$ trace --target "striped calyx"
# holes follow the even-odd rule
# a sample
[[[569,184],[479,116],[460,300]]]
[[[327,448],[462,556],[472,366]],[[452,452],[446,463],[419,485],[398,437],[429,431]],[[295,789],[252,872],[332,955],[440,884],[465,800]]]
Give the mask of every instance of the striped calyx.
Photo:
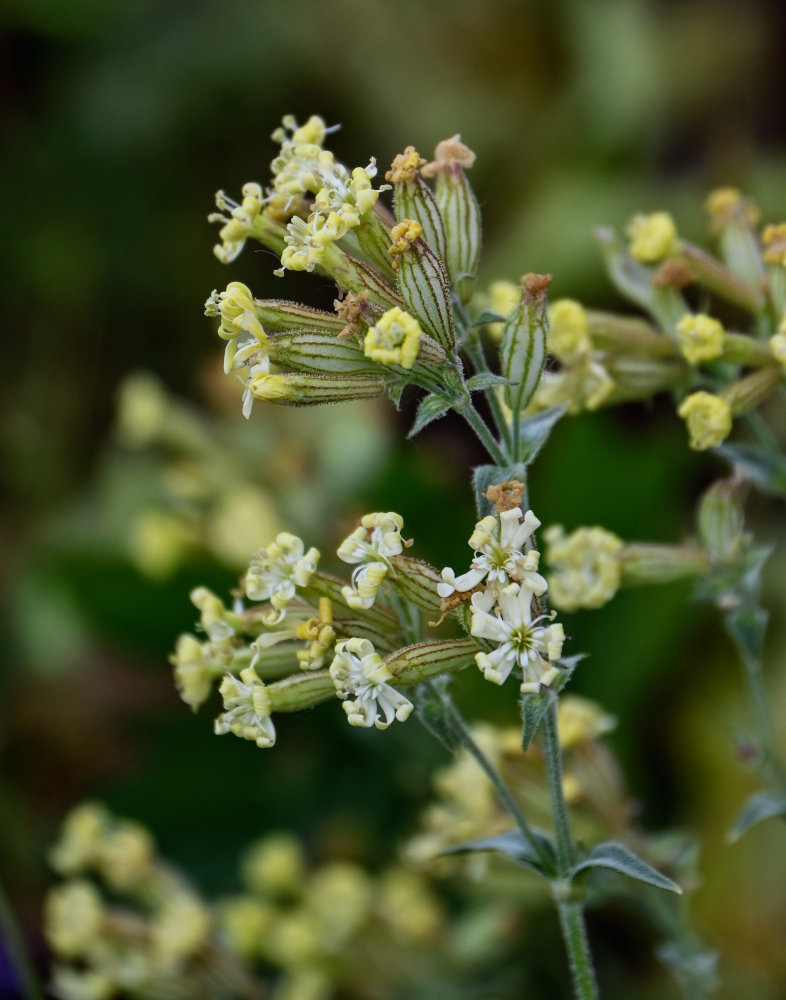
[[[521,280],[522,293],[520,303],[504,324],[500,348],[501,372],[511,383],[504,387],[505,401],[513,412],[515,420],[528,404],[534,393],[542,373],[547,352],[548,321],[547,316],[547,288],[552,279],[551,275],[526,274]]]

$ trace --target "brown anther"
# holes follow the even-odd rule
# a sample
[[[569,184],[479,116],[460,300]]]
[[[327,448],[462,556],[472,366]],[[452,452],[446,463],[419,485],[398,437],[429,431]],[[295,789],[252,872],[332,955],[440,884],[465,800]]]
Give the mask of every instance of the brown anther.
[[[678,258],[670,258],[663,261],[653,274],[652,279],[653,286],[660,288],[672,288],[679,289],[693,283],[696,279],[689,265],[684,261]]]
[[[360,324],[363,320],[363,307],[368,299],[368,293],[365,289],[356,294],[348,292],[343,299],[336,299],[333,304],[336,315],[345,322],[345,326],[336,336],[341,339],[346,339],[352,337],[358,332]]]
[[[489,502],[494,504],[496,514],[521,506],[525,489],[525,484],[517,480],[510,480],[497,485],[490,485],[483,495]]]
[[[522,300],[527,304],[538,303],[542,303],[545,298],[548,289],[553,277],[550,273],[546,274],[527,273],[521,277],[520,282],[522,293]]]
[[[460,168],[471,168],[476,160],[476,154],[460,140],[460,135],[456,134],[452,137],[438,143],[435,149],[435,160],[422,166],[421,173],[423,177],[428,178],[432,177],[439,172],[445,172],[456,171]]]
[[[425,165],[426,161],[421,158],[414,146],[410,145],[406,147],[403,153],[396,155],[389,170],[385,175],[385,179],[393,183],[402,183],[410,180],[416,175],[419,168]]]

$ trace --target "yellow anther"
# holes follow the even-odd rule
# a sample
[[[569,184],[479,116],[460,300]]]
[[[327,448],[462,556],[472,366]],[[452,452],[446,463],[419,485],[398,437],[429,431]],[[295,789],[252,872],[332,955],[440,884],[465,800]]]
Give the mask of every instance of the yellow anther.
[[[397,154],[392,163],[389,171],[385,174],[385,179],[393,183],[403,183],[410,180],[417,175],[418,169],[427,162],[421,158],[415,147],[410,145],[406,147],[403,153]]]
[[[414,242],[422,236],[423,226],[415,220],[405,219],[391,229],[390,235],[392,242],[387,252],[393,257],[393,267],[399,267],[398,257],[411,249]]]

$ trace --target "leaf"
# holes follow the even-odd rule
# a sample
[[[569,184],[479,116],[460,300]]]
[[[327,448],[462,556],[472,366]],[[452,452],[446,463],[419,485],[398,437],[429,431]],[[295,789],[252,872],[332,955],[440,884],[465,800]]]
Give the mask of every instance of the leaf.
[[[521,699],[521,712],[523,724],[522,749],[526,752],[534,737],[548,707],[550,699],[568,683],[579,661],[584,658],[586,654],[580,653],[558,661],[563,670],[561,674],[559,683],[555,688],[543,689],[536,694],[524,694]]]
[[[387,389],[389,395],[397,410],[400,410],[401,400],[402,395],[405,388],[409,384],[406,379],[397,379],[389,383]]]
[[[415,420],[408,436],[410,438],[416,435],[434,420],[442,416],[450,408],[451,403],[443,397],[432,393],[423,398],[419,404]]]
[[[600,228],[594,233],[602,251],[610,278],[620,293],[647,311],[652,310],[652,282],[650,270],[631,257],[621,246],[617,237],[610,229]]]
[[[624,846],[615,842],[606,842],[595,847],[586,859],[573,867],[569,878],[574,879],[578,874],[599,868],[611,870],[643,883],[682,894],[682,890],[676,883],[653,868]]]
[[[750,828],[766,819],[779,816],[786,818],[786,799],[767,792],[756,794],[749,799],[737,821],[729,832],[728,839],[732,844],[738,841]]]
[[[493,513],[494,505],[483,496],[491,485],[498,485],[506,481],[515,480],[526,483],[526,466],[522,463],[517,463],[513,465],[502,467],[491,465],[484,465],[476,467],[473,471],[473,488],[475,495],[477,511],[480,518]]]
[[[567,407],[562,405],[547,409],[520,421],[521,460],[525,465],[530,464],[539,453],[557,422],[566,412]]]
[[[522,748],[525,753],[528,749],[547,710],[551,696],[548,691],[542,691],[536,694],[523,694],[521,701],[521,711],[523,723]]]
[[[466,388],[471,392],[483,390],[487,389],[496,385],[508,385],[510,381],[503,376],[488,372],[482,372],[470,378],[466,384]]]
[[[726,627],[737,646],[743,658],[746,663],[759,663],[762,657],[764,641],[769,615],[765,608],[757,607],[741,607],[728,612],[725,618]]]
[[[762,489],[771,493],[786,495],[786,461],[781,455],[773,455],[754,445],[740,444],[729,444],[720,446],[713,451],[731,463],[739,465],[743,468],[753,482]]]
[[[550,877],[544,870],[542,862],[520,830],[515,829],[502,834],[465,843],[448,848],[440,852],[441,855],[492,851],[506,856],[517,863],[545,877]],[[551,841],[540,833],[535,835],[539,845],[549,858],[554,858],[554,850]]]
[[[490,309],[484,309],[471,323],[471,327],[479,327],[494,323],[504,323],[507,317],[502,315],[495,311]]]
[[[415,696],[415,709],[417,717],[427,730],[451,752],[458,750],[461,744],[458,736],[452,723],[449,711],[440,692],[447,686],[447,679],[441,679],[419,685],[416,689]]]

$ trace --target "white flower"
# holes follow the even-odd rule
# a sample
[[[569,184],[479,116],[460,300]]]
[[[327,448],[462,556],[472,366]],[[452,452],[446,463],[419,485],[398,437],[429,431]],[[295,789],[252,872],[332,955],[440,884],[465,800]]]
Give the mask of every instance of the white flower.
[[[245,577],[245,592],[250,599],[260,601],[269,600],[275,611],[270,617],[268,624],[275,624],[284,618],[286,607],[295,594],[296,586],[306,587],[315,571],[321,553],[313,547],[304,553],[304,543],[299,537],[282,531],[265,549],[260,549],[252,559]]]
[[[490,515],[478,522],[468,544],[476,551],[469,571],[457,577],[451,567],[442,570],[443,583],[437,587],[440,597],[448,597],[456,591],[470,591],[487,577],[487,584],[503,587],[515,580],[530,594],[542,595],[547,589],[547,582],[537,571],[540,554],[535,550],[524,550],[532,534],[541,523],[531,510],[523,515],[519,507],[501,512],[498,517]]]
[[[348,564],[360,564],[352,575],[352,587],[343,587],[342,594],[349,605],[354,608],[370,608],[373,604],[380,585],[392,566],[391,559],[402,552],[405,543],[400,534],[403,524],[402,516],[394,512],[376,512],[364,516],[361,520],[361,525],[342,542],[337,551],[338,557]]]
[[[524,679],[521,690],[526,693],[536,693],[542,685],[549,685],[558,677],[559,670],[547,662],[558,659],[561,654],[564,632],[561,624],[538,625],[547,615],[541,615],[532,621],[532,593],[514,582],[502,590],[496,598],[490,591],[473,594],[471,634],[499,644],[491,653],[480,652],[476,656],[476,662],[487,680],[502,685],[516,664],[523,669]]]
[[[252,668],[247,668],[240,673],[240,679],[230,674],[226,675],[220,686],[219,691],[223,699],[225,710],[215,719],[214,730],[218,736],[230,732],[241,738],[253,741],[261,748],[272,747],[275,743],[276,735],[273,723],[270,717],[271,707],[270,697],[263,682]]]
[[[405,721],[414,707],[411,702],[387,682],[392,679],[392,674],[369,640],[358,638],[351,638],[336,644],[336,655],[330,667],[330,671],[338,696],[344,699],[354,696],[355,700],[343,700],[342,706],[347,715],[350,725],[386,729],[395,719]],[[380,711],[384,717],[384,722],[380,716]]]

